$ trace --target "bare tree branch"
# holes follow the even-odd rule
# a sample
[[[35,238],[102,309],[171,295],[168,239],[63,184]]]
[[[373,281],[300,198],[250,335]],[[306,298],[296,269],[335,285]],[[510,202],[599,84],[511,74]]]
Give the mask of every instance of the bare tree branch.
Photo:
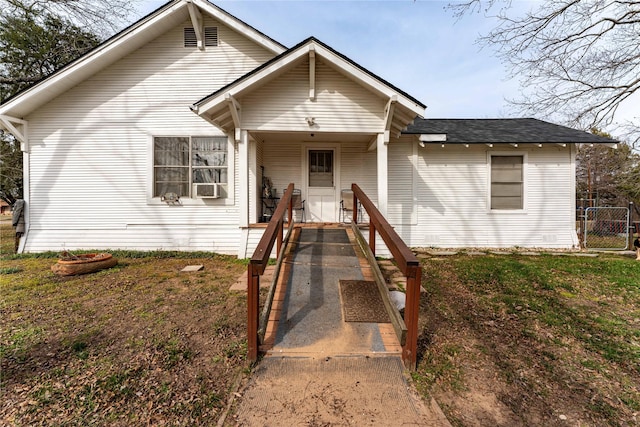
[[[135,10],[135,5],[141,0],[110,0],[106,1],[100,0],[0,0],[0,9],[9,14],[14,14],[21,10],[27,10],[38,15],[48,14],[65,17],[76,25],[86,28],[95,34],[99,34],[102,38],[106,38],[123,27],[127,20]]]
[[[483,12],[488,15],[490,10],[499,9],[495,16],[497,24],[493,30],[479,39],[480,44],[496,48],[499,56],[511,71],[511,76],[521,81],[521,97],[509,101],[519,113],[558,120],[586,129],[606,127],[614,123],[623,124],[617,116],[634,102],[640,106],[640,1],[602,0],[545,0],[532,12],[516,15],[509,0],[470,0],[449,6],[458,19],[465,14]],[[638,115],[625,123],[627,131],[633,127],[640,133],[640,108],[636,108]]]

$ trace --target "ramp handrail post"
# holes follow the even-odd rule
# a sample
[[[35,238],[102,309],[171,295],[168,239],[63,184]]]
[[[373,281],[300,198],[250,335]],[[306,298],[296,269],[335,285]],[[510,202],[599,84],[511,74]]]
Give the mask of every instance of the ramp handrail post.
[[[279,254],[281,249],[283,238],[283,219],[279,219],[277,225],[277,253]]]
[[[415,370],[417,361],[417,342],[418,334],[419,306],[422,269],[418,266],[412,266],[408,268],[407,277],[406,299],[405,308],[405,323],[407,326],[407,335],[406,344],[403,348],[403,358],[408,369]]]
[[[371,222],[370,221],[369,230],[369,246],[373,255],[375,256],[375,251],[376,243],[375,245],[376,239],[376,230],[375,225]]]
[[[258,354],[258,334],[259,312],[259,296],[260,278],[259,271],[253,263],[249,263],[248,268],[248,284],[247,289],[248,293],[247,297],[248,305],[248,333],[248,359],[252,361],[257,360]]]
[[[353,223],[356,224],[358,223],[358,208],[357,210],[358,204],[358,199],[355,193],[353,193],[353,205],[352,203],[353,209],[352,213]]]
[[[291,197],[289,198],[288,207],[288,222],[290,225],[293,220],[293,198]]]

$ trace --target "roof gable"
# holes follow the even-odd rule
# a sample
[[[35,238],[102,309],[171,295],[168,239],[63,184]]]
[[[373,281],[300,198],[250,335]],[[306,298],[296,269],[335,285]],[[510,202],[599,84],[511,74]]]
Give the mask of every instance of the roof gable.
[[[239,124],[230,122],[232,118],[228,113],[228,106],[229,100],[246,94],[257,89],[273,79],[283,75],[308,58],[315,64],[315,58],[320,57],[325,64],[371,92],[388,101],[391,108],[390,120],[395,121],[398,132],[403,129],[417,116],[423,114],[426,107],[422,103],[359,65],[315,38],[311,37],[286,51],[247,74],[195,103],[192,107],[193,111],[224,129],[230,129]],[[309,97],[314,98],[314,65],[309,67]]]
[[[107,40],[82,56],[49,76],[6,101],[0,107],[0,114],[16,117],[24,117],[45,103],[75,86],[101,70],[148,43],[160,35],[188,19],[194,19],[194,14],[206,14],[243,35],[277,55],[284,51],[285,47],[247,24],[206,0],[172,0]]]

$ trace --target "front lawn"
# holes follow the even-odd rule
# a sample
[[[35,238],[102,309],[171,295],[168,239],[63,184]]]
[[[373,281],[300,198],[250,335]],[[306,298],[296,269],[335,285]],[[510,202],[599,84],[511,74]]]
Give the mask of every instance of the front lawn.
[[[488,254],[483,256],[422,257],[424,266],[423,285],[428,292],[422,298],[420,356],[419,370],[412,376],[424,395],[435,396],[454,425],[502,425],[506,426],[553,425],[640,425],[640,263],[633,259],[604,255],[597,258],[551,255],[533,256]]]
[[[243,293],[227,290],[247,266],[232,257],[164,253],[148,254],[114,254],[120,256],[120,263],[115,268],[84,276],[65,278],[55,276],[49,268],[57,259],[32,256],[6,256],[1,260],[0,277],[1,312],[0,323],[0,424],[20,426],[31,425],[211,425],[221,414],[242,373],[249,367],[246,361],[246,299]],[[204,264],[205,270],[193,273],[183,273],[179,270],[190,264]]]

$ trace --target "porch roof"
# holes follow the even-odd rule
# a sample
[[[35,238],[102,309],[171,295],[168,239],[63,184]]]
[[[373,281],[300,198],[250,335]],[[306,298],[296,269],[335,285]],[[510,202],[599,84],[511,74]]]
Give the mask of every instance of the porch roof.
[[[316,55],[320,57],[333,68],[365,88],[388,101],[385,111],[387,124],[381,131],[394,131],[397,137],[417,117],[424,113],[425,105],[405,92],[399,89],[314,37],[310,37],[248,73],[193,104],[191,108],[194,112],[227,131],[241,127],[239,112],[241,108],[236,99],[237,96],[244,95],[291,69],[309,56],[310,64],[315,64]],[[309,97],[313,99],[315,95],[315,71],[312,65],[309,65]]]
[[[520,144],[532,143],[536,144],[549,143],[563,144],[570,143],[599,143],[614,144],[618,141],[582,131],[532,118],[475,119],[427,119],[416,119],[402,134],[420,135],[422,142],[432,143],[463,144],[510,143]]]

